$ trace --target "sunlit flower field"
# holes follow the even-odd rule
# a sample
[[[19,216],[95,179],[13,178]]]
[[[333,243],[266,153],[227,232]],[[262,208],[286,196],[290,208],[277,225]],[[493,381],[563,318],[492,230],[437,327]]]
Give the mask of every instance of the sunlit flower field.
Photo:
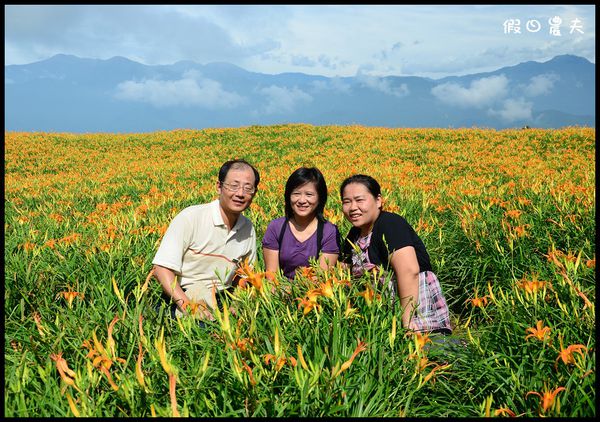
[[[250,416],[425,417],[536,416],[595,417],[595,129],[574,127],[557,130],[397,129],[344,126],[278,125],[224,129],[182,130],[133,134],[5,133],[5,189],[4,400],[5,416],[190,417]],[[254,223],[260,243],[269,220],[283,215],[284,181],[299,166],[316,166],[324,173],[330,192],[325,214],[345,235],[350,228],[341,211],[339,185],[345,177],[362,172],[381,181],[385,209],[405,216],[425,243],[449,304],[456,342],[435,343],[426,335],[409,335],[400,324],[401,308],[393,307],[373,275],[355,279],[339,266],[326,273],[314,266],[303,269],[293,282],[265,274],[262,259],[239,270],[244,279],[212,322],[201,328],[195,315],[172,321],[160,306],[160,284],[151,276],[151,262],[171,218],[186,206],[215,200],[219,165],[232,158],[245,158],[260,170],[261,180],[253,205],[244,213]]]

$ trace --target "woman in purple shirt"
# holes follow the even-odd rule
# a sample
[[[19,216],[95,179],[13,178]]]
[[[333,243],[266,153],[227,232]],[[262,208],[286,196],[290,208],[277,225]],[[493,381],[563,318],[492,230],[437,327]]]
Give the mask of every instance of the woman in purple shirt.
[[[285,193],[285,216],[271,221],[268,226],[262,241],[264,261],[266,271],[276,272],[281,268],[284,275],[290,279],[294,279],[297,267],[309,266],[309,258],[318,258],[321,268],[327,269],[335,265],[339,254],[340,236],[337,226],[325,220],[323,216],[324,209],[327,199],[327,188],[325,180],[321,172],[316,168],[301,167],[292,173],[286,182]]]

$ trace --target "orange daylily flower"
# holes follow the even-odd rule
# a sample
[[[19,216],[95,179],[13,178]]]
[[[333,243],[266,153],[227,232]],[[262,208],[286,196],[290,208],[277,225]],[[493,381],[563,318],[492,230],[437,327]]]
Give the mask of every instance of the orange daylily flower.
[[[516,415],[513,411],[506,407],[504,407],[502,408],[496,409],[494,412],[494,416],[502,416],[506,415],[510,417],[516,417]]]
[[[243,277],[247,277],[253,274],[254,274],[254,272],[253,268],[250,264],[248,259],[244,259],[242,262],[238,263],[238,267],[236,270],[236,274]]]
[[[62,380],[68,385],[76,387],[75,383],[76,373],[68,367],[66,360],[62,356],[62,352],[55,354],[51,354],[50,357],[55,363],[58,371]]]
[[[330,209],[325,209],[323,215],[324,213],[324,217],[329,221],[334,224],[336,224],[343,219],[332,210]]]
[[[524,225],[521,225],[513,227],[513,232],[516,237],[522,237],[526,235],[526,227],[530,226],[527,224]]]
[[[247,259],[240,263],[236,271],[236,275],[240,277],[238,281],[238,286],[244,289],[247,285],[249,283],[260,292],[262,292],[263,284],[263,280],[267,274],[264,273],[255,272],[249,264]]]
[[[272,271],[269,270],[264,273],[264,277],[266,278],[277,285],[279,284],[278,279],[277,281],[276,273]]]
[[[553,406],[556,398],[557,394],[566,389],[563,387],[559,387],[552,391],[547,389],[542,393],[531,391],[526,394],[526,399],[530,395],[536,395],[540,397],[540,405],[542,413],[544,413]]]
[[[323,295],[322,294],[321,290],[317,288],[318,289],[312,289],[306,292],[306,298],[310,301],[316,302],[319,296]]]
[[[347,361],[343,363],[341,367],[336,373],[333,377],[336,377],[342,372],[348,369],[351,365],[353,361],[359,353],[366,350],[368,345],[364,342],[358,339],[358,343],[352,355]]]
[[[54,249],[57,242],[57,240],[55,239],[50,239],[44,243],[44,246],[48,246],[50,249]]]
[[[429,337],[429,333],[414,332],[414,336],[415,340],[415,344],[417,348],[417,350],[422,350],[425,344],[432,341]]]
[[[90,351],[86,357],[93,358],[92,365],[103,373],[106,377],[113,390],[117,391],[119,388],[114,382],[110,373],[109,370],[113,363],[113,360],[106,356],[106,352],[103,348],[102,354],[98,356],[98,351],[91,346],[89,341],[87,339],[83,344],[84,347],[90,348]],[[120,362],[125,363],[125,359],[117,358]]]
[[[76,297],[79,297],[83,299],[84,295],[84,294],[79,292],[68,290],[70,291],[63,291],[59,293],[67,302],[70,308],[72,307],[72,303]]]
[[[251,368],[246,363],[242,361],[243,366],[249,375],[249,377],[251,385],[256,385],[256,382],[253,376],[253,373]]]
[[[552,288],[552,284],[548,282],[544,281],[538,281],[535,275],[532,280],[521,280],[518,284],[517,282],[517,287],[522,288],[526,293],[531,294],[537,293],[539,290],[543,290],[545,288]]]
[[[422,356],[420,357],[416,354],[412,354],[408,357],[411,358],[418,358],[417,364],[416,366],[417,372],[421,372],[427,367],[435,364],[435,362],[430,362],[428,358],[426,356]]]
[[[488,295],[480,297],[475,296],[474,298],[468,299],[464,302],[471,302],[473,308],[474,307],[478,307],[482,308],[487,305],[488,301]]]
[[[247,278],[247,282],[249,282],[254,288],[260,292],[262,291],[263,283],[263,274],[259,273],[254,273]]]
[[[333,284],[343,285],[347,287],[351,287],[351,283],[350,280],[346,279],[347,278],[339,279],[335,276],[333,276],[332,279]]]
[[[357,293],[357,295],[363,296],[368,305],[371,305],[375,296],[374,290],[368,285],[367,284],[365,291]]]
[[[334,295],[332,285],[330,280],[328,280],[324,283],[321,283],[320,286],[319,290],[321,291],[321,295],[328,298],[333,299]]]
[[[269,364],[271,360],[275,360],[278,358],[275,355],[271,354],[266,354],[264,357],[264,361],[267,366]]]
[[[343,316],[347,318],[359,313],[359,310],[351,306],[351,304],[349,300],[347,301],[347,305]]]
[[[510,218],[514,218],[516,219],[521,216],[523,212],[520,210],[518,210],[514,209],[516,210],[511,210],[505,211],[504,215],[510,217]]]
[[[405,337],[413,336],[415,345],[415,349],[417,353],[418,352],[423,349],[426,343],[431,342],[433,341],[429,338],[429,333],[423,333],[416,331],[408,331],[405,333]],[[411,357],[415,357],[418,355],[416,354],[412,354]]]
[[[281,356],[281,357],[277,359],[277,363],[275,365],[275,370],[277,371],[281,370],[281,369],[287,360],[285,357]]]
[[[526,198],[520,197],[518,197],[517,200],[521,205],[531,205],[532,203],[532,201]]]
[[[116,355],[115,344],[112,336],[112,332],[116,323],[119,319],[117,314],[110,323],[108,328],[106,346],[103,346],[101,342],[98,340],[95,330],[92,334],[93,340],[93,346],[90,340],[85,340],[81,346],[89,350],[87,357],[92,359],[92,365],[103,373],[106,377],[113,390],[117,391],[120,388],[115,384],[109,371],[115,360],[125,365],[126,361]]]
[[[26,251],[28,251],[33,250],[36,246],[36,244],[31,242],[25,242],[25,243],[21,245],[22,249]]]
[[[208,310],[208,306],[204,300],[197,301],[193,300],[190,301],[186,303],[185,302],[184,308],[187,312],[193,316],[197,315],[201,315],[204,311]]]
[[[565,255],[562,251],[554,249],[550,249],[547,254],[544,254],[549,262],[551,262],[559,268],[564,268],[564,266],[561,261],[560,263],[559,257],[561,257]]]
[[[536,328],[531,327],[526,330],[526,332],[532,333],[528,335],[524,338],[527,340],[531,337],[537,338],[538,340],[543,341],[547,340],[550,332],[551,331],[550,327],[544,326],[546,327],[543,327],[543,323],[540,319],[537,322]]]
[[[268,365],[271,361],[275,362],[275,370],[278,371],[288,362],[294,368],[297,364],[297,360],[293,357],[287,357],[283,355],[278,357],[272,354],[266,354],[264,357],[265,364]]]
[[[230,347],[234,350],[237,349],[241,351],[242,352],[246,352],[253,348],[254,344],[254,340],[251,338],[241,338],[243,339],[239,339],[234,343],[228,343],[229,347]]]
[[[421,381],[421,386],[427,382],[431,379],[432,379],[432,383],[436,382],[434,377],[436,372],[442,370],[449,368],[452,364],[446,364],[442,365],[436,364],[431,370],[423,379],[422,383]]]
[[[315,274],[315,269],[311,267],[299,267],[296,271],[296,275],[300,275],[302,278],[306,278],[312,281],[316,281],[317,279],[316,272]]]
[[[45,337],[47,329],[48,328],[44,327],[42,323],[40,314],[36,311],[32,315],[38,331],[41,337]]]
[[[317,303],[316,299],[310,300],[313,298],[309,297],[305,297],[307,298],[297,298],[295,299],[300,301],[298,308],[304,307],[303,313],[304,315],[308,314],[311,310],[315,309],[316,313],[317,312],[321,309],[321,306]]]
[[[312,289],[307,292],[306,297],[312,301],[316,301],[317,297],[321,296],[333,299],[334,297],[332,285],[330,279],[324,283],[320,283],[319,288]]]
[[[586,358],[582,350],[584,350],[587,352],[588,349],[582,344],[576,344],[570,345],[566,348],[563,348],[562,343],[562,338],[560,338],[561,347],[561,351],[560,351],[555,363],[555,368],[557,368],[558,362],[561,359],[565,365],[573,364],[576,365],[576,362],[574,357],[574,353],[578,353],[584,358]]]

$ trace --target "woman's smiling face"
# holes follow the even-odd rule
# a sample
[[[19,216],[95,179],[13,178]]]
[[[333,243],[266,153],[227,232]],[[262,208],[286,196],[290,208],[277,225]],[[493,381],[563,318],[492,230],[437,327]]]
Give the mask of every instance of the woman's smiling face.
[[[350,183],[344,187],[342,198],[342,207],[344,215],[352,225],[361,229],[361,234],[365,235],[370,232],[376,219],[379,217],[381,205],[381,195],[375,197],[363,183]]]
[[[314,182],[308,182],[299,186],[290,193],[290,202],[292,210],[295,216],[302,218],[313,217],[316,215],[316,210],[319,204],[319,197],[316,185]]]

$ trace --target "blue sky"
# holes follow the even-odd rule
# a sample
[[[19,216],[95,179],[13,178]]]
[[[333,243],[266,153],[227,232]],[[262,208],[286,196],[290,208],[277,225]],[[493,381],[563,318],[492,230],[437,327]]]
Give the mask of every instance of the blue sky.
[[[584,57],[595,63],[595,5],[459,5],[454,6],[430,5],[418,6],[396,5],[178,5],[119,6],[115,5],[5,5],[5,65],[29,63],[45,59],[59,53],[102,59],[121,56],[146,64],[171,64],[181,60],[191,60],[202,64],[218,61],[226,61],[256,72],[269,73],[298,72],[328,76],[383,75],[440,77],[489,71],[530,60],[545,61],[562,54],[572,54]],[[520,33],[505,33],[505,24],[509,19],[518,20]],[[561,32],[552,34],[549,20],[561,23],[553,29]]]

